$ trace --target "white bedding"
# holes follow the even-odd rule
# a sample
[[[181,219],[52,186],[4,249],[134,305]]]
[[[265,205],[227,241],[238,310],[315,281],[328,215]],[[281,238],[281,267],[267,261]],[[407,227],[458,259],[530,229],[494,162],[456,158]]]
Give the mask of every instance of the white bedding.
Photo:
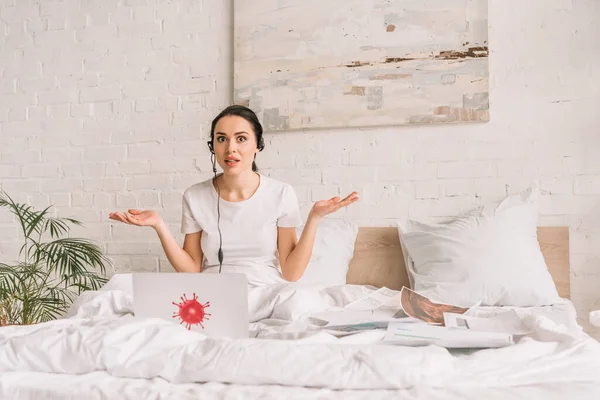
[[[526,324],[533,329],[533,334],[510,347],[469,352],[452,352],[435,346],[419,347],[384,346],[380,342],[384,331],[372,331],[340,338],[312,330],[308,317],[312,313],[342,306],[372,291],[369,287],[348,285],[328,288],[304,287],[292,284],[256,287],[249,290],[252,338],[241,340],[211,339],[165,320],[137,319],[132,315],[130,285],[112,280],[103,290],[82,295],[67,319],[26,327],[5,327],[0,330],[0,398],[36,399],[53,398],[109,398],[113,399],[148,398],[224,398],[299,398],[325,394],[327,398],[454,398],[507,398],[513,395],[550,398],[600,398],[600,344],[583,333],[576,321],[572,304],[566,300],[551,307],[515,308]],[[499,312],[498,307],[477,309],[478,315]]]

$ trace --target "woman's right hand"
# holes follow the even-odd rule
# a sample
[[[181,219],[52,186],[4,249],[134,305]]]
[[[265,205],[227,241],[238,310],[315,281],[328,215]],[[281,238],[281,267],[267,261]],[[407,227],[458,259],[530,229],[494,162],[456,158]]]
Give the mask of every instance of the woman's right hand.
[[[150,226],[156,228],[162,223],[162,219],[158,213],[154,211],[150,210],[146,210],[142,211],[134,209],[129,209],[127,213],[122,213],[114,212],[109,214],[109,218],[114,220],[123,222],[129,224],[139,226]]]

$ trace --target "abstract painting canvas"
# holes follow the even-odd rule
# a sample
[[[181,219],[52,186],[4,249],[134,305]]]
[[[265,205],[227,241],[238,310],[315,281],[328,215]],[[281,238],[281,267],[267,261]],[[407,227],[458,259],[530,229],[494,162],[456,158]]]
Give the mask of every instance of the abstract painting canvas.
[[[266,131],[276,131],[317,128],[358,127],[436,123],[484,122],[489,120],[488,90],[489,86],[487,0],[262,0],[234,0],[234,103],[247,105],[258,114]]]

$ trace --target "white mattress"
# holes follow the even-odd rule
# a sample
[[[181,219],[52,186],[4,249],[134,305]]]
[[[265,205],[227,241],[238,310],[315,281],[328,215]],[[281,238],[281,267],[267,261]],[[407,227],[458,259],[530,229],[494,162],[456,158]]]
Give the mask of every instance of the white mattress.
[[[335,398],[454,399],[557,398],[600,399],[600,344],[583,333],[577,324],[574,306],[567,300],[549,307],[515,308],[518,314],[535,326],[534,334],[507,348],[484,350],[461,354],[433,346],[414,348],[381,345],[382,332],[368,332],[341,338],[309,330],[308,316],[312,313],[343,305],[368,293],[372,289],[352,285],[323,289],[301,287],[292,285],[258,288],[250,292],[251,327],[257,338],[240,341],[210,339],[171,323],[153,320],[136,320],[131,316],[129,288],[111,283],[104,291],[89,293],[81,297],[67,319],[37,326],[4,328],[0,330],[0,399],[86,399],[245,398]],[[477,315],[501,312],[502,308],[478,308]]]

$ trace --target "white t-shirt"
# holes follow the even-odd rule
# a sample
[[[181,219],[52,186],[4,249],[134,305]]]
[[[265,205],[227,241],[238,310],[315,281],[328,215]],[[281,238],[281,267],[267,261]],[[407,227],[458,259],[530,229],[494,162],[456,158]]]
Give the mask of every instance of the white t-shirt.
[[[223,263],[222,272],[246,273],[250,283],[261,283],[282,282],[277,249],[277,227],[298,227],[302,223],[296,194],[292,186],[269,177],[260,174],[260,182],[258,188],[249,199],[239,202],[229,202],[221,198],[219,203],[220,213],[220,228],[222,239]],[[188,188],[183,195],[181,232],[187,234],[202,231],[201,246],[203,253],[202,272],[219,272],[218,250],[219,246],[219,233],[217,227],[217,206],[218,194],[212,183],[212,178]]]

